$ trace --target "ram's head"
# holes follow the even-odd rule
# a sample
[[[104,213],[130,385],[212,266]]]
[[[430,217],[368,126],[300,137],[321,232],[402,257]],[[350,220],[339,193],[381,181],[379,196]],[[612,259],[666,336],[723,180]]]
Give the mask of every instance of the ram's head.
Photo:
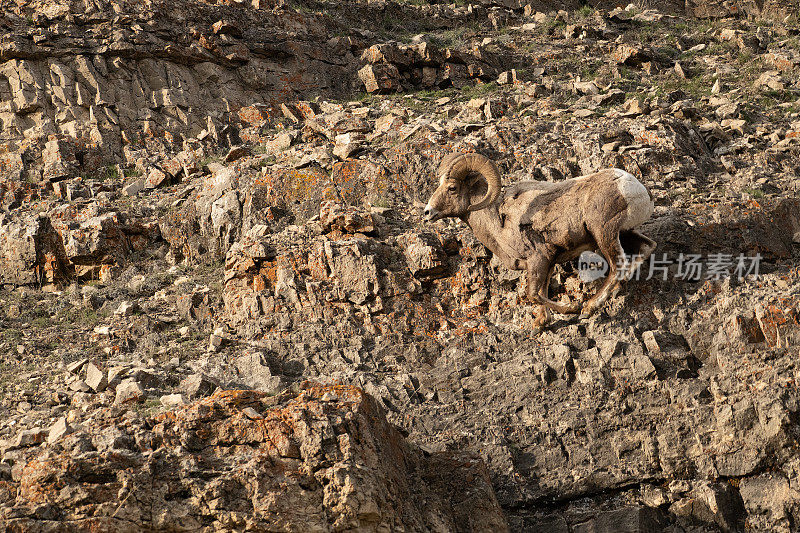
[[[438,187],[429,200],[424,210],[424,218],[428,221],[434,221],[448,217],[465,217],[469,212],[480,210],[494,203],[501,194],[501,180],[498,168],[492,161],[480,154],[473,154],[451,153],[443,159],[437,172],[439,183]]]

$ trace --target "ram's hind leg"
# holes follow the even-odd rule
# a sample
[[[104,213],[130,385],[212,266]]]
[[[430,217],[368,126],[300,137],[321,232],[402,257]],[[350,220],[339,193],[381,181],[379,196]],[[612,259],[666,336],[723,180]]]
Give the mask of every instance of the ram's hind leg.
[[[550,299],[549,298],[549,290],[550,282],[556,263],[552,262],[548,270],[548,273],[540,289],[539,295],[540,295],[542,303],[557,313],[566,314],[576,314],[580,312],[581,308],[580,303],[574,303],[563,304]]]
[[[635,230],[624,231],[620,236],[620,241],[625,249],[632,251],[633,258],[623,277],[627,280],[631,278],[639,267],[648,259],[656,247],[656,242]]]
[[[576,303],[563,304],[550,300],[548,294],[550,281],[555,264],[554,259],[540,256],[527,259],[528,271],[527,269],[528,296],[531,301],[539,304],[537,318],[533,325],[538,331],[548,324],[551,319],[551,310],[565,314],[574,314],[580,312],[580,305]]]
[[[617,233],[611,234],[608,232],[604,232],[595,236],[600,251],[605,258],[609,265],[607,277],[597,293],[584,304],[580,317],[582,319],[587,318],[603,306],[608,299],[617,292],[622,281],[620,274],[620,266],[626,272],[629,267]]]

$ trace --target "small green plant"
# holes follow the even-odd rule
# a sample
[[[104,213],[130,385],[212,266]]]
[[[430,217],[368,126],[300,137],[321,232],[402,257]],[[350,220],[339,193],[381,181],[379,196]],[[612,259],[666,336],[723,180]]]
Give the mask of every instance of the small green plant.
[[[95,327],[99,322],[99,318],[97,313],[93,310],[89,308],[85,308],[71,307],[58,312],[56,316],[57,320],[77,325],[82,325],[86,327]]]
[[[81,177],[84,181],[89,180],[112,181],[118,180],[120,177],[119,172],[116,165],[107,165],[107,166],[97,170],[92,173],[86,173],[81,175]]]
[[[473,85],[467,85],[461,88],[461,97],[469,100],[470,99],[477,98],[497,91],[500,87],[494,82],[487,83],[477,83]]]
[[[752,198],[757,199],[763,198],[765,196],[763,191],[758,189],[746,188],[742,191],[752,197]]]
[[[268,166],[273,165],[275,164],[277,160],[275,156],[273,155],[268,156],[268,157],[261,161],[260,166],[261,170],[267,167]]]
[[[295,11],[302,13],[313,13],[313,10],[309,7],[305,5],[294,2],[290,4],[290,8],[294,10]]]
[[[38,329],[42,329],[50,325],[51,321],[49,317],[45,316],[39,316],[31,321],[31,326]]]
[[[104,169],[99,176],[101,180],[108,181],[116,181],[120,179],[119,171],[116,165],[107,165]]]
[[[753,59],[753,54],[750,50],[745,50],[740,52],[736,60],[737,64],[742,65],[746,65],[751,63]]]
[[[621,78],[627,80],[638,80],[642,77],[639,72],[625,65],[618,65],[618,71]]]
[[[582,80],[588,80],[592,79],[596,77],[599,69],[603,66],[603,62],[598,62],[590,60],[581,64],[579,71]]]
[[[587,4],[585,4],[578,9],[577,12],[578,15],[584,18],[587,18],[593,15],[595,11],[593,7]]]
[[[257,155],[262,155],[267,153],[271,150],[267,146],[263,144],[258,144],[260,145],[257,145],[252,148],[252,152]]]
[[[729,41],[715,41],[707,44],[707,46],[702,52],[703,55],[728,55],[735,51],[735,45]]]
[[[430,43],[439,48],[456,48],[465,45],[467,41],[465,35],[470,29],[462,26],[457,28],[445,31],[438,35],[430,36]]]
[[[222,282],[218,281],[214,281],[208,284],[211,291],[219,295],[221,295],[223,291],[224,287]]]
[[[365,104],[366,105],[370,105],[374,103],[378,98],[377,96],[371,93],[366,92],[362,92],[356,96],[355,100]]]
[[[140,416],[147,417],[151,416],[157,413],[161,408],[161,404],[159,398],[147,398],[144,402],[140,403],[135,406],[135,409]]]
[[[536,28],[536,33],[543,35],[552,35],[562,31],[566,28],[566,22],[558,18],[548,18],[547,20]]]
[[[23,334],[21,330],[14,328],[9,328],[2,332],[2,336],[5,341],[11,343],[16,343],[23,338]]]
[[[379,197],[381,198],[376,198],[371,201],[371,205],[374,207],[384,208],[388,208],[390,205],[388,200],[384,197]]]
[[[454,89],[425,89],[417,92],[415,96],[420,99],[427,99],[434,100],[446,96],[453,96],[455,91]]]
[[[213,162],[217,162],[221,161],[222,157],[220,156],[216,156],[210,155],[201,160],[199,164],[200,168],[202,168]]]
[[[59,348],[60,344],[59,341],[54,339],[45,343],[43,347],[50,352],[50,357],[52,357],[55,350]]]

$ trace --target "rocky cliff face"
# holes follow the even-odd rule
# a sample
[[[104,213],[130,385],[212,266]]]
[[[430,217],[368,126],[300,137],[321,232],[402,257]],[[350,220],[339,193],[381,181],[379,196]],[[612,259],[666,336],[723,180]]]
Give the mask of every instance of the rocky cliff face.
[[[348,49],[327,44],[333,29],[316,16],[272,9],[275,5],[201,2],[74,2],[27,2],[5,10],[2,24],[6,33],[0,52],[0,118],[5,152],[15,152],[7,170],[11,176],[57,180],[120,162],[124,146],[146,142],[164,150],[181,146],[184,137],[211,136],[217,142],[236,140],[228,125],[242,107],[272,104],[314,94],[342,95],[350,90]]]
[[[12,530],[295,531],[535,531],[672,532],[795,531],[799,522],[797,349],[800,344],[800,201],[797,194],[800,147],[800,48],[795,17],[776,3],[660,3],[653,9],[491,2],[456,5],[379,2],[267,4],[238,2],[118,3],[53,2],[4,6],[2,44],[0,186],[0,515]],[[657,210],[641,230],[659,243],[654,258],[600,313],[587,320],[559,315],[550,329],[534,335],[524,276],[502,267],[459,220],[423,224],[420,209],[436,186],[432,171],[450,150],[479,151],[499,162],[505,185],[524,179],[558,181],[610,166],[627,169],[650,188]],[[596,290],[568,263],[558,268],[549,291],[555,300],[585,300]]]

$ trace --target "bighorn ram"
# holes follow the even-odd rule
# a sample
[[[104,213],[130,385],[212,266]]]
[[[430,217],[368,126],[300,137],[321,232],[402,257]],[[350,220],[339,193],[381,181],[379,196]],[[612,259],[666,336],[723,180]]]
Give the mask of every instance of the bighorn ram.
[[[619,169],[605,169],[593,174],[558,182],[522,181],[502,189],[500,173],[496,165],[484,155],[453,153],[444,158],[438,170],[439,185],[424,209],[424,218],[431,222],[447,217],[458,217],[469,225],[478,240],[488,248],[510,269],[527,270],[528,298],[539,305],[539,312],[533,327],[538,330],[549,322],[551,309],[557,313],[573,314],[581,311],[581,318],[587,317],[601,307],[606,301],[652,252],[657,243],[634,230],[651,216],[654,206],[648,190],[632,174]],[[548,298],[549,281],[555,264],[574,259],[587,250],[599,250],[609,264],[608,276],[598,292],[581,307],[579,303],[561,304]],[[634,253],[632,262],[626,258],[623,245]]]

